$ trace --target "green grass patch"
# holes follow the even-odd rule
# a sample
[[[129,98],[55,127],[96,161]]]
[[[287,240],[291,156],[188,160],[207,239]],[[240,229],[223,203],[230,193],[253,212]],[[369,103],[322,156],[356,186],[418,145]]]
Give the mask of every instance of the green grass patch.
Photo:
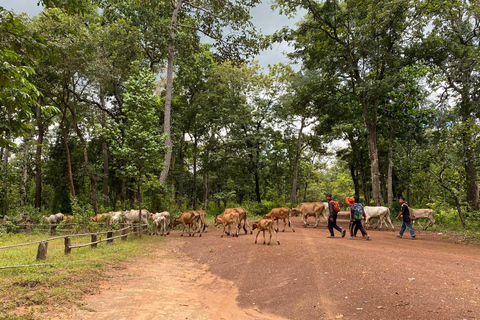
[[[48,245],[47,259],[43,261],[36,261],[37,244],[0,250],[0,266],[27,265],[41,263],[48,263],[52,265],[24,268],[0,270],[0,319],[34,319],[37,310],[47,311],[55,305],[76,304],[80,302],[83,295],[97,292],[99,280],[106,277],[104,272],[107,268],[119,265],[127,258],[148,254],[152,251],[149,243],[165,241],[163,237],[152,237],[145,235],[140,239],[135,235],[130,235],[127,241],[115,240],[113,246],[104,242],[99,244],[97,248],[86,247],[73,249],[70,255],[64,255],[64,239],[51,240]],[[4,234],[0,239],[0,246],[44,240],[50,237],[46,234]],[[91,240],[89,236],[72,238],[72,245],[87,243]],[[102,240],[107,235],[101,235]]]

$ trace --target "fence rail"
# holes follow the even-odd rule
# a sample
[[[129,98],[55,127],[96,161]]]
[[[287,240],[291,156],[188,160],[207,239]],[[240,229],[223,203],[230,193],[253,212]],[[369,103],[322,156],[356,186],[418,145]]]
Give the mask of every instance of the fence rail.
[[[47,259],[48,243],[51,241],[60,239],[64,239],[65,250],[64,251],[65,254],[70,254],[72,249],[90,246],[94,249],[98,243],[106,242],[112,245],[114,240],[120,238],[125,241],[129,235],[138,234],[140,238],[146,227],[148,228],[148,224],[142,224],[138,223],[138,224],[128,226],[124,228],[116,230],[112,230],[101,232],[94,232],[88,233],[67,235],[49,238],[48,239],[25,243],[3,246],[0,249],[6,249],[34,244],[38,244],[36,259],[38,261]],[[83,244],[73,245],[71,243],[72,238],[80,237],[82,236],[91,236],[91,241]],[[6,269],[50,265],[52,264],[44,263],[42,264],[23,265],[13,266],[4,266],[0,267],[0,270]],[[98,236],[103,234],[107,234],[107,238],[98,240]],[[121,231],[121,235],[114,236],[114,234]],[[126,231],[130,229],[134,230],[131,233]]]

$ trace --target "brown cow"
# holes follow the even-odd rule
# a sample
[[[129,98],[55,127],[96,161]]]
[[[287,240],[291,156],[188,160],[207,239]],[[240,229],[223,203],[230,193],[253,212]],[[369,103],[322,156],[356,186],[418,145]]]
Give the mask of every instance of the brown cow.
[[[180,216],[180,217],[174,219],[173,224],[173,228],[174,228],[178,225],[183,225],[183,228],[181,236],[183,236],[183,234],[187,225],[188,225],[188,232],[189,236],[194,236],[196,228],[199,222],[200,216],[193,211],[186,211],[188,212],[183,212]],[[190,230],[191,226],[193,228],[193,232],[191,235]],[[201,236],[201,232],[199,236],[200,238]]]
[[[320,217],[323,213],[323,215],[328,222],[328,216],[326,212],[324,204],[321,202],[312,202],[310,203],[302,203],[298,206],[294,208],[292,208],[291,212],[292,216],[294,214],[301,213],[304,226],[305,227],[308,225],[307,220],[309,216],[314,216],[315,218],[315,224],[314,228],[316,228],[318,225]]]
[[[101,214],[96,214],[94,217],[90,217],[91,221],[99,223],[100,222],[108,222],[110,219],[111,213],[105,213]]]
[[[242,207],[238,207],[236,208],[232,208],[232,210],[236,210],[238,212],[239,216],[239,229],[240,229],[242,222],[243,221],[244,221],[243,225],[243,229],[245,232],[245,234],[248,234],[247,227],[250,229],[250,234],[254,234],[253,233],[252,229],[248,221],[247,213],[245,209]]]
[[[266,243],[265,238],[265,231],[268,231],[270,235],[269,241],[268,245],[270,245],[272,236],[272,231],[274,232],[277,243],[280,245],[280,243],[277,237],[277,233],[273,227],[273,220],[271,219],[262,219],[257,222],[253,222],[253,229],[254,231],[257,227],[259,230],[256,236],[255,244],[257,244],[258,235],[259,235],[261,231],[263,231],[264,243],[265,244]]]
[[[206,222],[206,212],[202,210],[201,210],[192,211],[196,214],[199,215],[199,220],[198,231],[196,232],[200,233],[201,231],[203,232],[207,232],[208,230],[208,226]]]
[[[291,226],[293,232],[295,232],[290,220],[290,211],[288,208],[284,207],[279,207],[281,208],[276,208],[272,209],[269,213],[265,214],[263,218],[266,219],[271,219],[275,221],[276,220],[277,221],[277,225],[276,232],[279,232],[279,220],[283,220],[284,224],[284,229],[281,231],[284,232],[288,221],[288,224],[290,228]]]
[[[224,234],[230,235],[231,226],[233,225],[234,226],[236,231],[233,235],[234,237],[238,237],[239,229],[240,225],[239,221],[239,212],[236,210],[231,208],[227,208],[220,214],[215,217],[215,227],[216,227],[221,224],[223,225],[223,232],[221,236],[222,238]],[[225,230],[228,225],[229,230],[227,234]]]

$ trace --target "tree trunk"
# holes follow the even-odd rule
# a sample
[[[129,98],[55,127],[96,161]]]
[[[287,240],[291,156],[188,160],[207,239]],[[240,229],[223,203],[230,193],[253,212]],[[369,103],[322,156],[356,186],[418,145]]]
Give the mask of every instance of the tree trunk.
[[[258,170],[255,170],[254,176],[255,180],[255,187],[256,197],[257,203],[261,203],[261,196],[260,192],[259,177]]]
[[[69,183],[72,197],[75,199],[76,195],[73,178],[73,174],[69,149],[68,142],[68,133],[64,123],[64,119],[61,120],[60,126],[62,131],[64,146],[66,154],[67,168]]]
[[[166,145],[169,149],[165,157],[165,167],[162,171],[160,177],[160,183],[165,185],[169,171],[172,152],[172,143],[170,131],[171,109],[171,105],[173,86],[173,73],[175,53],[175,46],[176,34],[178,15],[180,11],[183,4],[183,0],[177,0],[177,3],[173,11],[170,30],[170,41],[168,47],[168,61],[167,68],[166,91],[165,101],[164,120],[164,132],[167,136]]]
[[[107,143],[105,138],[103,138],[102,144],[103,166],[103,184],[102,188],[103,192],[103,201],[105,211],[108,207],[109,203],[109,192],[108,188],[109,180],[109,169],[108,154],[108,150]],[[100,97],[102,108],[106,108],[105,98],[101,89],[100,91]],[[106,112],[102,110],[102,127],[106,128]]]
[[[8,182],[7,184],[8,176],[8,164],[10,155],[10,151],[8,147],[5,147],[3,162],[4,160],[4,172],[5,174],[3,178],[2,186],[3,194],[0,198],[3,202],[0,211],[5,216],[8,210],[8,198],[7,200],[8,192]],[[8,133],[7,138],[7,140],[10,140],[10,133]]]
[[[141,185],[141,180],[139,179],[138,178],[137,183],[138,198],[139,212],[139,235],[140,239],[142,236],[142,232],[143,228],[142,223],[142,204]]]
[[[208,176],[208,172],[204,171],[203,182],[204,195],[203,200],[203,208],[205,211],[208,207],[209,186]]]
[[[42,118],[42,110],[39,102],[36,109],[36,118],[38,134],[36,146],[36,150],[35,173],[35,207],[40,213],[42,202],[42,156],[43,142],[45,131]]]
[[[372,121],[366,120],[367,131],[368,141],[368,149],[371,168],[372,190],[374,202],[376,206],[381,206],[383,201],[381,192],[380,181],[380,175],[378,153],[377,145],[376,128],[376,123],[370,123]]]
[[[180,142],[179,159],[180,157],[180,167],[179,184],[179,188],[178,193],[180,198],[183,197],[184,193],[184,189],[183,185],[184,181],[184,154],[183,150],[184,146],[184,142],[185,130],[183,130]]]
[[[82,133],[78,125],[75,107],[67,105],[72,115],[73,126],[81,143],[84,159],[85,165],[86,165],[89,177],[92,200],[92,204],[95,215],[99,213],[97,204],[96,189],[96,183],[93,168],[90,163],[88,158],[88,154],[87,145]]]
[[[22,156],[22,169],[21,190],[21,201],[20,208],[23,209],[26,204],[27,194],[26,188],[27,178],[27,159],[29,148],[30,142],[27,137],[26,139],[25,137],[25,143]]]
[[[197,202],[197,153],[198,145],[197,134],[196,125],[195,123],[194,136],[194,146],[193,167],[193,186],[192,205],[194,210],[196,210]]]
[[[298,169],[298,163],[300,158],[302,145],[302,132],[305,124],[304,119],[302,117],[301,124],[298,134],[297,140],[296,153],[294,165],[293,180],[292,184],[291,199],[292,204],[296,204],[297,202],[297,191]]]
[[[125,184],[126,184],[125,180],[122,179],[121,188],[121,198],[120,196],[121,203],[121,207],[122,211],[125,211]]]
[[[479,211],[479,198],[478,177],[477,170],[474,159],[475,157],[474,153],[471,147],[467,147],[465,157],[464,164],[464,168],[466,173],[467,193],[467,201],[469,209],[473,211]]]
[[[388,205],[392,206],[393,200],[393,148],[394,130],[391,124],[390,125],[389,135],[388,156],[388,169],[387,180],[388,178],[387,187],[387,193],[388,191],[387,199]]]

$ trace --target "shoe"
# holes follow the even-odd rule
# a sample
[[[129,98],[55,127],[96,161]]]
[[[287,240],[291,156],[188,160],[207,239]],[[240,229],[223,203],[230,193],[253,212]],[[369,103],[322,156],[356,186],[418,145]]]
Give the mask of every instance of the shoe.
[[[403,237],[399,234],[397,234],[396,237],[401,238]]]
[[[345,237],[346,232],[345,228],[343,231],[342,229],[342,238]]]
[[[368,235],[366,238],[366,241],[371,241],[371,239]]]
[[[331,236],[327,236],[327,238],[335,238],[335,236],[329,235]]]
[[[410,238],[412,239],[410,240],[415,240],[417,238],[414,236]]]
[[[353,237],[349,237],[348,240],[354,240],[354,238]]]

